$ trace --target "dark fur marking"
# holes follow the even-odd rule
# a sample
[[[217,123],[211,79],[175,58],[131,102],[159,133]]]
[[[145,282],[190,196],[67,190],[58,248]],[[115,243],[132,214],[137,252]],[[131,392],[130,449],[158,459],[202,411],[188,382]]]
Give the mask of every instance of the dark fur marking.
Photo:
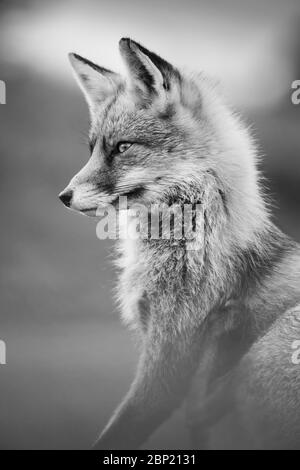
[[[145,84],[149,91],[153,91],[154,87],[154,80],[152,76],[148,71],[137,55],[135,51],[132,49],[131,45],[133,42],[128,38],[124,38],[119,42],[121,42],[125,43],[130,52],[126,54],[128,62],[137,75],[138,79],[142,81]],[[136,44],[137,46],[137,43],[133,43]]]
[[[181,76],[180,75],[177,69],[176,69],[169,63],[156,54],[146,49],[146,48],[139,44],[135,42],[135,43],[140,50],[147,56],[160,71],[163,77],[163,86],[166,91],[170,90],[171,84],[171,78],[174,77],[178,78]]]
[[[107,155],[109,151],[108,148],[105,135],[103,135],[102,142],[102,147],[103,151],[105,154],[106,155]]]
[[[97,135],[92,135],[89,140],[89,145],[90,153],[92,154],[96,144],[97,140]]]
[[[75,53],[73,54],[76,59],[89,66],[96,71],[102,74],[114,74],[114,72],[110,71],[110,70],[103,67],[101,67],[87,59]]]
[[[146,292],[144,292],[142,297],[138,302],[139,317],[143,332],[145,333],[147,332],[150,314],[150,305],[148,297]]]
[[[95,178],[95,184],[97,188],[101,191],[107,192],[109,194],[113,194],[115,189],[116,181],[116,177],[114,171],[113,171],[105,165],[96,173]]]
[[[224,191],[220,189],[218,189],[218,191],[221,197],[222,201],[225,211],[226,214],[229,215],[229,212],[227,204],[227,200],[226,195]]]
[[[158,116],[158,118],[163,120],[164,121],[171,119],[174,116],[175,112],[175,108],[173,104],[169,103],[164,111],[161,112]]]
[[[125,194],[129,200],[132,199],[141,197],[144,193],[145,192],[145,188],[142,186],[141,186],[133,189]]]
[[[217,340],[217,351],[213,371],[209,378],[209,391],[213,388],[216,380],[218,380],[235,367],[241,357],[247,353],[256,338],[256,335],[252,327],[252,320],[250,315],[243,314],[239,310],[239,318],[236,322],[233,328],[229,331],[222,329],[222,333]],[[220,315],[226,315],[226,308],[220,311]]]
[[[225,191],[219,187],[218,186],[218,191],[221,198],[226,215],[229,215],[229,213],[227,201],[227,197]],[[219,186],[220,182],[217,174],[213,169],[210,169],[206,172],[210,175],[215,179],[217,185]]]
[[[138,43],[133,41],[129,38],[122,38],[120,43],[125,43],[127,47],[136,58],[133,63],[132,58],[128,57],[129,61],[139,68],[143,73],[139,74],[141,79],[150,87],[150,91],[153,91],[154,82],[153,81],[153,77],[150,75],[134,52],[131,47],[131,44],[133,44],[140,49],[140,51],[148,57],[159,70],[163,77],[163,86],[166,91],[170,90],[171,86],[171,81],[172,77],[176,78],[180,81],[180,76],[179,71],[175,68],[169,63],[156,54],[148,50]]]
[[[278,230],[264,234],[265,240],[261,240],[261,244],[265,247],[263,253],[259,252],[255,247],[251,247],[247,250],[237,253],[237,263],[238,261],[237,269],[241,274],[242,283],[246,289],[253,283],[261,282],[261,281],[272,273],[276,265],[278,265],[288,252],[293,251],[294,243],[288,237]]]
[[[118,96],[114,96],[111,100],[107,105],[104,111],[103,110],[102,128],[107,116],[109,111],[115,102],[117,97]],[[109,159],[110,151],[107,145],[106,144],[106,139],[104,135],[103,134],[102,143],[102,148],[106,157],[106,162],[109,163]],[[92,153],[96,144],[98,136],[97,134],[93,134],[90,138],[89,140],[89,144],[90,152]]]

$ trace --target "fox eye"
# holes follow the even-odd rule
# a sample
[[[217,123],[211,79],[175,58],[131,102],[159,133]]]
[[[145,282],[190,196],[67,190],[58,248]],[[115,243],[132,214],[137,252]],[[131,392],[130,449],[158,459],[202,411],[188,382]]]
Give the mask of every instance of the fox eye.
[[[120,142],[116,145],[116,149],[118,153],[123,153],[129,149],[132,145],[132,143],[128,142]]]

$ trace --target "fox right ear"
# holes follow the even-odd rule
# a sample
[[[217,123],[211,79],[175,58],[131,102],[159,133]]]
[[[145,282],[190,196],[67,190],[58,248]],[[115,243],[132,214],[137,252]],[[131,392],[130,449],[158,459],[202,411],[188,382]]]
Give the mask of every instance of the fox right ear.
[[[121,54],[129,70],[130,76],[134,84],[138,89],[151,95],[152,94],[161,95],[171,91],[173,86],[177,84],[180,80],[180,74],[176,68],[156,54],[150,51],[138,43],[129,38],[122,38],[119,42],[119,46]]]
[[[118,74],[99,66],[75,53],[70,53],[69,58],[75,74],[78,83],[83,92],[87,102],[92,109],[94,109],[109,96],[114,94],[116,90],[122,81],[120,76]]]

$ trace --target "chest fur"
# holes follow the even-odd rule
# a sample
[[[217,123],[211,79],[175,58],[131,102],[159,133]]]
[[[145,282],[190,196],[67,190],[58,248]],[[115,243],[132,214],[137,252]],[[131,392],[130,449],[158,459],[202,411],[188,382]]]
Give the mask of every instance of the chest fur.
[[[144,295],[147,282],[145,278],[146,274],[144,260],[142,255],[135,240],[123,240],[120,246],[120,256],[118,264],[120,269],[120,272],[118,284],[118,297],[121,308],[122,320],[128,325],[132,327],[138,327],[140,324],[140,303]]]
[[[125,240],[120,247],[120,258],[119,262],[120,272],[118,290],[118,295],[122,311],[122,317],[126,324],[134,327],[139,326],[145,326],[145,322],[151,306],[155,305],[157,309],[164,311],[166,315],[173,310],[179,296],[183,302],[184,309],[188,310],[193,305],[195,309],[200,297],[201,283],[201,263],[196,263],[182,246],[143,245],[137,240]]]

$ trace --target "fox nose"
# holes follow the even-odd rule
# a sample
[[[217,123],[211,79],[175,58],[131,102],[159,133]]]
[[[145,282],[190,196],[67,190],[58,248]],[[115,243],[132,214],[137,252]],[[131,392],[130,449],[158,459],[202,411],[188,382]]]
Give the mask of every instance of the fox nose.
[[[72,198],[73,196],[73,191],[71,190],[63,190],[59,195],[60,200],[61,200],[66,207],[70,207]]]

